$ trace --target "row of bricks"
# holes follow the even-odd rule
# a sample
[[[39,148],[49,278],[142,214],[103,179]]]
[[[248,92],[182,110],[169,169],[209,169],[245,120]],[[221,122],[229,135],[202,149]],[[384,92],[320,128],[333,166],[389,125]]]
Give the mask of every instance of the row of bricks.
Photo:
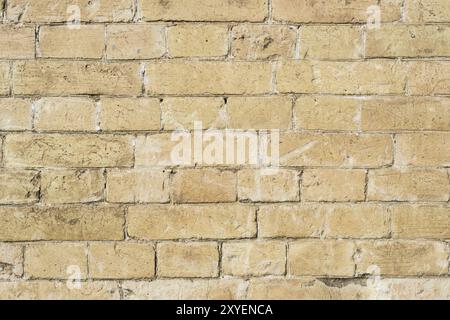
[[[447,77],[450,67],[450,61],[398,61],[381,59],[364,61],[344,62],[292,60],[272,63],[260,62],[196,61],[171,61],[140,63],[132,62],[101,63],[97,62],[49,60],[34,60],[10,62],[0,62],[0,95],[66,95],[80,95],[84,94],[97,95],[135,96],[145,93],[152,95],[183,95],[264,94],[277,92],[286,93],[300,93],[372,95],[377,94],[444,95],[450,94],[450,81]]]
[[[2,226],[0,233],[0,240],[9,242],[32,241],[92,241],[132,239],[149,241],[190,239],[207,240],[248,239],[252,238],[269,239],[323,238],[332,239],[340,238],[349,239],[426,239],[433,240],[450,239],[450,208],[448,204],[406,204],[388,203],[378,204],[368,203],[346,204],[342,203],[298,204],[268,204],[255,206],[247,204],[170,205],[135,205],[127,207],[86,205],[47,207],[43,206],[21,207],[0,206],[0,219]]]
[[[0,98],[0,131],[23,131],[54,132],[137,131],[190,130],[194,129],[194,121],[201,122],[202,129],[226,129],[262,130],[275,129],[386,132],[395,132],[409,130],[450,131],[450,97],[394,97],[298,96],[266,96],[264,97],[231,97],[227,98],[213,97],[187,97],[158,99],[154,98],[105,98],[93,99],[80,97],[27,99],[17,98]]]
[[[0,299],[87,299],[114,300],[125,299],[174,300],[178,299],[187,300],[206,299],[221,300],[237,300],[248,299],[252,300],[315,299],[416,299],[439,299],[448,300],[450,296],[450,279],[441,277],[425,278],[384,278],[377,280],[360,278],[354,279],[316,279],[309,277],[285,278],[273,277],[255,278],[249,280],[232,278],[220,279],[161,279],[150,281],[82,281],[79,289],[75,290],[69,288],[65,281],[49,281],[45,280],[0,282]]]
[[[450,57],[450,25],[383,25],[377,29],[369,29],[365,27],[344,25],[336,26],[307,26],[265,25],[239,25],[231,27],[223,24],[181,24],[169,26],[159,25],[137,24],[121,25],[81,25],[77,28],[65,26],[42,26],[36,29],[32,26],[0,25],[0,59],[32,59],[36,57],[45,58],[71,58],[100,59],[104,57],[109,60],[124,59],[149,59],[165,57],[224,57],[242,60],[253,60],[277,57],[292,59],[315,59],[322,60],[357,59],[379,57]]]
[[[3,166],[10,168],[39,168],[43,167],[74,168],[146,167],[190,167],[195,165],[208,167],[214,165],[227,168],[263,166],[265,164],[254,162],[254,156],[267,156],[264,152],[255,148],[258,136],[249,132],[218,135],[208,142],[203,141],[203,147],[197,140],[202,132],[193,132],[198,137],[189,141],[190,135],[185,135],[186,142],[173,137],[171,133],[160,133],[145,135],[77,134],[50,134],[10,133],[3,137],[0,144],[2,150]],[[377,168],[389,166],[393,164],[400,167],[408,166],[425,167],[449,167],[450,132],[406,133],[396,134],[394,139],[388,134],[315,133],[293,132],[280,132],[279,143],[279,162],[282,167],[327,167],[350,168]],[[182,150],[185,158],[192,161],[181,162],[174,158],[174,149],[176,156],[181,146],[189,150]],[[220,148],[216,155],[211,151],[211,147]],[[219,156],[223,147],[225,155]]]
[[[315,202],[319,201],[328,202],[393,201],[426,201],[447,202],[450,198],[450,183],[447,169],[389,169],[376,170],[351,169],[307,169],[302,172],[288,169],[281,169],[269,174],[256,170],[246,169],[236,172],[213,169],[191,169],[179,170],[171,176],[167,171],[148,169],[120,170],[109,170],[106,174],[98,170],[28,171],[20,170],[0,169],[0,204],[30,204],[40,202],[51,204],[88,203],[106,201],[112,203],[208,203],[248,202]]]
[[[333,0],[318,2],[307,0],[257,0],[235,1],[209,0],[207,5],[195,0],[186,0],[182,1],[174,0],[163,1],[157,0],[111,0],[107,1],[67,0],[55,2],[51,0],[0,0],[0,17],[4,16],[4,21],[25,22],[65,22],[75,13],[79,10],[81,21],[90,22],[125,22],[142,20],[148,21],[241,21],[262,22],[268,19],[285,22],[314,23],[364,23],[375,13],[372,6],[378,6],[381,20],[390,22],[399,20],[424,23],[435,22],[450,22],[450,11],[447,0],[364,0],[345,2],[338,0]]]
[[[19,276],[22,263],[25,278],[38,279],[69,279],[72,265],[77,267],[79,279],[138,279],[158,277],[165,278],[215,278],[221,275],[242,276],[265,276],[270,275],[344,277],[364,276],[373,272],[372,267],[376,265],[380,276],[432,276],[447,275],[449,268],[449,243],[433,241],[387,240],[297,240],[288,242],[275,240],[257,241],[247,241],[233,242],[160,242],[155,245],[148,243],[120,242],[74,243],[49,243],[29,244],[23,248],[18,244],[2,244],[0,248],[16,259],[14,266]]]

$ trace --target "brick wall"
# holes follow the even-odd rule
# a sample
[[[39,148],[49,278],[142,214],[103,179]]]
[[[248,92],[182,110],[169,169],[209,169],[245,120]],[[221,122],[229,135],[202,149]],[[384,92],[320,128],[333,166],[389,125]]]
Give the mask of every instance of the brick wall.
[[[0,0],[0,299],[30,298],[35,299],[305,299],[450,298],[450,8],[448,0],[164,0]],[[244,150],[248,151],[253,133],[259,145],[267,130],[277,134],[278,165],[268,169],[250,162],[250,150],[242,162],[209,160],[208,152],[238,155],[237,144],[228,144],[224,134],[231,131],[244,139]],[[175,135],[188,136],[186,162],[174,163]]]

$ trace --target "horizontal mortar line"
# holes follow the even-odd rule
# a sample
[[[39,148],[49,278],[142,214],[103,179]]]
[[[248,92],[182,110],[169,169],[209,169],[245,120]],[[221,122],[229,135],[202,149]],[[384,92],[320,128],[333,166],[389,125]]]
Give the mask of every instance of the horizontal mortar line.
[[[161,99],[178,98],[209,98],[214,97],[218,98],[231,97],[272,97],[295,96],[299,97],[302,96],[326,96],[341,97],[364,98],[372,98],[376,97],[383,98],[395,97],[402,98],[450,98],[450,90],[448,94],[425,95],[408,95],[404,93],[380,94],[343,94],[335,93],[303,92],[285,92],[273,93],[269,92],[263,93],[246,94],[234,93],[226,93],[184,94],[159,94],[153,93],[142,95],[113,95],[98,93],[61,94],[44,93],[28,94],[14,93],[11,95],[0,95],[0,99],[5,98],[36,98],[47,97],[51,98],[55,97],[62,98],[78,97],[95,98],[101,97],[108,98],[157,98]]]
[[[300,202],[302,201],[292,202],[218,202],[174,203],[116,203],[98,202],[93,204],[91,203],[57,204],[42,204],[40,203],[24,205],[18,204],[0,204],[0,208],[33,209],[40,209],[44,210],[57,209],[93,208],[97,207],[104,208],[121,209],[133,207],[155,207],[157,206],[173,208],[184,206],[184,207],[195,206],[211,207],[220,206],[238,206],[240,205],[245,207],[278,206],[292,206],[299,207],[303,206],[308,207],[313,207],[318,205],[335,206],[343,205],[356,206],[365,204],[372,205],[403,206],[401,205],[420,206],[447,207],[448,205],[447,201],[400,201],[391,200],[387,201],[372,200],[370,201],[353,201],[349,202],[317,201]]]
[[[97,62],[106,65],[110,64],[141,63],[149,62],[147,63],[180,62],[226,62],[231,64],[234,63],[251,63],[258,64],[274,62],[313,62],[317,63],[324,62],[346,62],[350,63],[359,62],[388,61],[409,62],[438,61],[446,62],[450,60],[450,54],[445,56],[383,56],[359,58],[339,59],[306,58],[298,59],[280,56],[276,58],[266,59],[241,59],[225,56],[217,56],[211,57],[207,56],[191,57],[192,56],[181,57],[159,56],[160,57],[137,59],[138,58],[120,59],[109,59],[105,60],[101,57],[97,58],[69,57],[41,57],[43,56],[26,58],[0,58],[0,62],[13,62],[17,63],[21,62],[40,61],[44,61],[49,62],[54,61],[59,63],[63,61],[70,62],[89,62],[93,63]]]
[[[363,101],[379,98],[390,98],[421,99],[425,98],[434,99],[450,99],[450,94],[428,95],[417,95],[395,94],[347,94],[325,93],[281,93],[243,94],[212,94],[206,96],[201,94],[194,94],[188,95],[184,94],[162,94],[132,95],[122,96],[103,94],[79,94],[63,95],[29,94],[15,94],[12,96],[0,96],[0,99],[29,99],[38,100],[42,98],[84,98],[96,101],[103,98],[151,98],[149,99],[194,98],[204,99],[211,98],[228,98],[229,96],[237,98],[241,98],[288,97],[331,97],[352,98]]]
[[[206,25],[228,24],[239,25],[286,26],[298,27],[305,26],[323,26],[328,27],[335,26],[366,26],[368,22],[364,20],[354,22],[346,21],[313,22],[288,20],[274,20],[270,22],[266,19],[257,21],[243,19],[243,20],[226,19],[222,20],[200,20],[178,19],[146,19],[139,16],[137,20],[119,21],[108,20],[102,21],[93,19],[91,20],[80,20],[79,24],[84,26],[97,25],[169,25],[183,24]],[[9,19],[7,15],[0,25],[9,26],[14,26],[18,25],[23,26],[72,26],[78,24],[78,22],[74,24],[67,21],[67,19],[55,19],[55,21],[33,20],[35,21],[27,20],[28,21]],[[418,27],[427,26],[450,26],[450,18],[449,21],[410,22],[398,21],[385,21],[380,23],[381,27],[386,26],[396,26],[400,27],[407,26],[414,26]]]
[[[270,133],[272,131],[276,131],[281,134],[298,133],[312,134],[349,135],[357,135],[370,136],[391,135],[395,134],[399,135],[406,134],[434,134],[441,133],[443,134],[450,133],[450,129],[397,129],[375,130],[344,130],[314,129],[305,129],[301,128],[287,129],[281,129],[275,128],[269,129],[235,128],[231,127],[217,128],[205,128],[201,130],[197,130],[192,128],[187,129],[147,130],[82,130],[84,131],[72,130],[4,130],[0,129],[0,135],[18,134],[53,135],[77,135],[82,134],[87,136],[91,135],[106,135],[129,136],[148,136],[161,134],[184,133],[200,133],[204,134],[209,133],[220,133],[228,130],[235,134],[249,132],[263,133],[264,132]]]

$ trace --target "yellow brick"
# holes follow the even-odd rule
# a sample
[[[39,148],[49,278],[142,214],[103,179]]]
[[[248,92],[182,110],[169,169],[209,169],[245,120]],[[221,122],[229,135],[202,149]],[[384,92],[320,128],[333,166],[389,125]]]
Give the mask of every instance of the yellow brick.
[[[117,22],[130,21],[133,17],[133,13],[135,9],[133,0],[117,0],[101,1],[79,0],[64,0],[56,2],[51,0],[42,0],[38,1],[30,0],[12,0],[7,2],[7,17],[9,21],[32,22],[64,22],[71,21],[78,9],[80,10],[80,21],[85,22]]]
[[[158,276],[163,277],[218,277],[218,272],[219,254],[217,244],[209,242],[195,243],[177,243],[161,243],[157,245]]]
[[[87,300],[120,300],[120,293],[117,284],[113,282],[98,281],[94,282],[80,282],[81,286],[79,290],[70,289],[67,285],[67,281],[16,281],[12,282],[0,282],[0,299],[11,300]]]
[[[382,29],[371,29],[367,31],[366,46],[366,57],[423,57],[446,56],[450,56],[450,27],[446,26],[409,26],[388,25],[380,27]]]
[[[324,59],[328,60],[339,59],[357,59],[361,58],[363,51],[361,31],[361,28],[356,26],[302,26],[299,31],[300,41],[300,58],[317,59]]]
[[[246,281],[238,279],[201,279],[191,280],[165,279],[167,280],[143,281],[125,281],[121,284],[124,291],[124,299],[129,300],[176,300],[180,299],[197,300],[227,300],[244,299],[246,291],[247,285]]]
[[[377,167],[390,164],[392,161],[393,154],[392,138],[386,135],[361,135],[339,134],[315,134],[293,133],[280,134],[280,161],[282,165],[295,166],[334,166],[350,168],[357,167]]]
[[[318,93],[341,94],[400,94],[404,93],[407,71],[404,63],[396,61],[384,60],[371,60],[362,62],[342,62],[320,61],[287,61],[282,63],[277,72],[277,89],[281,92],[288,93],[292,92],[299,93]]]
[[[247,169],[238,171],[238,196],[240,200],[249,200],[253,202],[272,202],[295,201],[299,201],[299,175],[297,171],[280,169],[274,171],[254,170]]]
[[[334,286],[332,281],[330,285],[327,285],[326,279],[317,279],[306,277],[296,279],[274,278],[267,278],[251,279],[249,283],[248,295],[247,299],[278,300],[331,300],[368,299],[367,288],[356,280],[350,279],[341,286],[340,283]],[[373,291],[379,291],[376,287]],[[338,280],[345,281],[341,279]]]
[[[0,230],[0,239],[4,241],[28,241],[51,240],[121,240],[125,237],[123,228],[125,222],[123,209],[108,207],[75,206],[73,207],[21,207],[19,208],[7,207],[0,208],[0,220],[3,227]]]
[[[441,239],[450,239],[450,206],[418,205],[401,205],[392,207],[392,227],[393,237],[398,238],[418,238]]]
[[[32,110],[30,101],[26,99],[14,98],[2,98],[0,101],[0,130],[27,130],[31,129]]]
[[[439,166],[446,167],[450,166],[450,133],[419,133],[415,134],[400,134],[396,136],[396,163],[400,165],[409,166],[429,166],[434,167]]]
[[[387,279],[384,281],[390,289],[387,299],[407,300],[405,299],[414,300],[446,300],[450,299],[450,289],[449,291],[450,281],[448,278],[441,278],[429,279],[424,278],[420,279]]]
[[[231,54],[234,58],[246,60],[276,58],[274,57],[293,58],[296,44],[296,39],[297,33],[295,28],[281,25],[240,25],[233,27],[232,32]]]
[[[358,99],[347,97],[325,96],[301,96],[296,99],[294,112],[295,114],[296,127],[300,129],[325,130],[358,130],[360,123],[360,107],[361,101]]]
[[[410,276],[433,275],[443,275],[448,273],[448,248],[444,243],[438,242],[398,241],[363,241],[357,243],[358,253],[355,258],[356,262],[356,274],[362,274],[371,273],[371,269],[378,268],[380,275]]]
[[[187,61],[179,62],[169,62],[149,63],[146,68],[147,76],[150,80],[146,82],[146,89],[149,94],[183,94],[187,95],[206,94],[261,94],[270,92],[271,88],[271,65],[260,62],[235,62],[213,61]]]
[[[277,241],[257,242],[253,241],[251,242],[238,242],[224,243],[222,247],[222,266],[224,274],[235,276],[252,276],[275,275],[282,275],[285,273],[286,259],[286,243]]]
[[[203,129],[208,129],[212,128],[223,129],[227,123],[226,114],[224,106],[224,100],[221,98],[205,98],[168,98],[164,99],[161,105],[162,113],[162,123],[164,130],[188,130],[194,128],[194,122],[201,122]]]
[[[109,25],[107,28],[107,44],[106,54],[108,59],[148,59],[161,57],[165,52],[165,43],[164,36],[165,30],[164,26],[139,24],[140,25]]]
[[[177,203],[197,203],[202,202],[206,203],[217,202],[235,202],[237,197],[236,182],[236,174],[230,171],[221,171],[214,169],[187,169],[178,171],[173,178],[172,183],[172,188],[173,200]]]
[[[96,107],[94,101],[84,98],[60,98],[54,97],[52,98],[42,98],[34,103],[34,108],[35,112],[34,119],[34,128],[39,131],[96,131]]]
[[[229,123],[228,128],[237,129],[252,129],[256,130],[261,129],[289,129],[291,126],[292,102],[291,97],[249,97],[245,98],[239,97],[229,97],[227,104],[227,108],[229,119]]]
[[[76,203],[81,203],[96,202],[103,199],[104,187],[104,183],[103,172],[98,170],[64,170],[60,171],[43,171],[41,174],[41,198],[43,202],[53,204]]]
[[[346,238],[381,238],[389,236],[390,226],[390,214],[388,209],[389,208],[383,205],[371,204],[357,204],[339,205],[330,205],[323,207],[326,212],[326,226],[324,230],[325,237]]]
[[[258,215],[258,237],[293,237],[304,238],[319,237],[322,231],[325,220],[323,213],[319,207],[310,205],[298,205],[285,204],[281,205],[265,205],[260,207]]]
[[[30,26],[0,25],[0,33],[2,36],[0,39],[0,59],[31,59],[35,57],[35,28]]]
[[[118,170],[114,169],[107,173],[107,202],[130,203],[134,203],[138,202],[147,203],[151,202],[164,203],[169,201],[169,173],[162,170],[150,169]]]
[[[171,166],[176,164],[173,160],[171,154],[174,148],[182,142],[176,140],[174,141],[171,134],[167,133],[163,133],[161,134],[155,134],[144,136],[138,136],[136,140],[135,153],[135,162],[136,166],[148,166],[152,167],[157,166]]]
[[[387,237],[389,233],[389,216],[388,208],[382,205],[370,204],[301,204],[284,204],[280,205],[265,205],[260,207],[258,215],[259,237],[317,238],[321,236],[332,238],[368,238]]]
[[[450,22],[450,9],[447,0],[407,0],[405,3],[405,15],[407,23],[423,23],[446,22]]]
[[[308,201],[362,201],[365,197],[365,188],[366,170],[352,170],[330,169],[313,169],[303,171],[302,181],[301,196],[303,200]]]
[[[450,130],[450,99],[446,98],[418,97],[409,98],[405,97],[385,97],[364,100],[361,115],[362,130],[367,131],[406,130]]]
[[[188,205],[183,205],[179,206],[136,206],[128,208],[128,233],[130,237],[147,240],[196,239],[219,239],[248,238],[256,235],[255,208],[249,206],[233,205],[218,205],[210,206]]]
[[[46,60],[44,61],[31,61],[19,62],[14,65],[14,94],[45,94],[52,95],[89,94],[136,95],[141,93],[141,83],[139,65],[136,63],[114,63],[108,64],[95,62],[75,61]]]
[[[450,72],[450,61],[415,61],[409,63],[408,89],[407,91],[412,95],[445,95],[450,93],[450,79],[448,79],[446,75]]]
[[[10,67],[9,63],[5,62],[0,62],[0,96],[2,95],[6,95],[9,93],[10,89],[10,81],[9,83],[10,75]]]
[[[155,273],[155,253],[153,245],[136,243],[117,243],[91,243],[89,246],[89,277],[96,279],[122,279],[145,278],[153,277]]]
[[[450,186],[446,171],[437,169],[433,170],[417,169],[382,169],[378,170],[369,171],[368,196],[368,200],[393,201],[439,201],[448,202],[450,195]]]
[[[0,204],[28,204],[36,202],[39,200],[39,173],[35,171],[14,170],[6,169],[0,169]]]
[[[23,247],[20,245],[1,243],[0,246],[0,266],[1,264],[0,273],[0,279],[5,280],[18,278],[22,276],[23,272]],[[1,294],[0,297],[1,300]]]
[[[26,247],[24,257],[24,270],[26,275],[32,278],[39,278],[46,279],[51,278],[68,279],[72,276],[76,267],[79,272],[80,279],[85,279],[87,276],[87,248],[86,244],[70,243],[48,243],[46,244],[34,244]]]
[[[39,33],[38,56],[49,58],[85,58],[98,59],[103,56],[104,46],[104,26],[100,25],[80,25],[79,28],[73,28],[69,26],[62,25],[60,26],[41,26]]]
[[[174,0],[163,1],[155,0],[146,0],[141,2],[141,8],[142,18],[146,21],[152,21],[163,20],[176,21],[180,20],[185,21],[263,21],[268,14],[268,0],[248,0],[244,2],[240,1],[233,1],[209,0],[207,5],[195,0],[186,0],[182,1]]]
[[[160,112],[159,101],[156,99],[144,98],[101,98],[100,105],[101,110],[100,115],[100,128],[105,131],[118,131],[151,130],[160,130]]]
[[[42,167],[46,166],[55,167],[100,167],[131,166],[133,162],[133,153],[131,137],[126,136],[98,135],[66,135],[54,134],[50,135],[38,134],[12,134],[7,136],[4,148],[4,155],[6,166],[15,167]]]
[[[332,276],[339,277],[352,276],[354,272],[354,268],[353,255],[355,251],[355,246],[353,242],[349,241],[321,240],[303,240],[289,243],[288,248],[288,271],[289,275],[304,276]]]
[[[204,57],[225,56],[228,52],[228,26],[219,24],[218,25],[212,24],[193,25],[187,24],[181,24],[168,27],[168,49],[171,57]]]
[[[298,0],[273,0],[273,16],[275,20],[296,22],[309,23],[313,22],[322,23],[345,23],[366,22],[369,15],[368,8],[373,5],[378,5],[382,14],[381,17],[383,22],[390,22],[400,20],[401,16],[401,0],[382,0],[381,3],[377,0],[353,0],[349,1],[335,0],[320,1]]]

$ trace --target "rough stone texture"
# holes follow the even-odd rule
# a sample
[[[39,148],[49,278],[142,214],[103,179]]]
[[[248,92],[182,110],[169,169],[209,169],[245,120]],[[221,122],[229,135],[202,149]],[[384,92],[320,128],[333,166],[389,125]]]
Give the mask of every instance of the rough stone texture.
[[[139,24],[141,25],[108,25],[106,33],[107,40],[106,45],[106,57],[109,59],[148,59],[161,57],[165,52],[165,44],[164,35],[165,31],[164,26]]]
[[[226,126],[227,118],[227,114],[224,108],[225,103],[223,98],[170,98],[164,99],[161,104],[162,116],[161,114],[163,130],[190,130],[194,129],[194,122],[201,122],[203,129],[209,129],[213,128],[222,129]]]
[[[50,279],[54,278],[67,279],[71,276],[71,267],[76,267],[73,269],[79,271],[80,279],[85,279],[87,276],[87,247],[85,244],[69,243],[50,243],[48,244],[34,244],[26,247],[24,257],[24,271],[27,277],[38,279]]]
[[[249,170],[242,170],[238,172],[238,196],[240,200],[249,200],[253,202],[274,202],[295,201],[299,201],[299,175],[296,171],[290,170],[278,170],[273,172],[261,170]]]
[[[375,167],[384,166],[392,163],[393,153],[392,139],[386,135],[362,135],[340,134],[314,134],[294,132],[287,132],[280,134],[280,161],[281,165],[295,166],[344,167],[350,168],[359,167]]]
[[[157,250],[158,266],[157,268],[158,276],[165,277],[217,277],[218,274],[219,254],[217,243],[203,242],[201,243],[162,243],[158,245]]]
[[[356,26],[302,26],[299,31],[300,41],[300,57],[310,59],[322,59],[326,60],[335,59],[357,59],[361,57],[364,52],[362,43],[361,28]],[[335,40],[339,38],[339,42]]]
[[[202,202],[206,203],[211,202],[231,202],[235,201],[237,197],[236,182],[236,176],[233,172],[227,171],[221,171],[213,169],[206,169],[202,170],[192,169],[185,169],[176,173],[173,179],[173,200],[178,203],[191,203]]]
[[[78,240],[82,241],[93,240],[122,240],[124,237],[123,227],[125,223],[125,219],[124,210],[112,207],[80,206],[75,206],[71,207],[34,207],[28,208],[20,207],[16,208],[10,207],[0,207],[0,214],[1,223],[4,227],[0,229],[0,239],[3,241],[26,241],[49,240]]]
[[[132,165],[133,157],[133,152],[131,142],[131,138],[126,136],[90,135],[63,135],[57,134],[51,135],[29,134],[23,135],[8,135],[5,142],[4,154],[6,166],[15,167],[105,167],[128,166]]]
[[[235,58],[240,60],[245,59],[249,60],[266,59],[279,57],[288,58],[293,58],[296,41],[296,31],[295,27],[281,26],[255,25],[243,25],[239,26],[233,27],[232,32],[231,54]]]
[[[98,59],[103,56],[104,46],[104,39],[105,33],[104,26],[100,25],[83,25],[76,29],[72,28],[69,26],[45,26],[40,29],[39,37],[38,56],[49,58],[85,58]]]
[[[107,195],[107,199],[109,202],[124,203],[144,203],[149,202],[164,203],[169,201],[169,192],[168,185],[169,175],[166,171],[151,169],[139,169],[135,170],[112,170],[107,172],[107,185],[106,189]]]
[[[41,175],[41,197],[42,201],[48,204],[81,203],[85,203],[96,202],[102,200],[104,191],[104,181],[103,172],[98,170],[64,170],[60,171],[44,171]]]
[[[31,204],[38,201],[39,197],[39,174],[37,171],[8,169],[0,169],[0,204]]]
[[[312,22],[321,23],[343,23],[366,22],[367,18],[367,9],[372,5],[380,5],[380,9],[382,13],[382,22],[391,22],[400,20],[401,16],[401,0],[353,0],[349,1],[333,0],[322,0],[318,1],[300,0],[273,0],[273,15],[275,20],[308,23]]]
[[[181,62],[177,61],[175,62],[149,63],[146,68],[149,79],[146,83],[146,89],[149,94],[181,94],[190,95],[213,94],[261,94],[270,92],[271,88],[271,65],[260,62],[240,62],[206,61],[199,61]],[[159,79],[153,82],[152,79]],[[195,77],[191,76],[195,73]]]
[[[92,278],[96,279],[122,279],[145,278],[153,277],[155,272],[155,252],[153,246],[148,244],[130,243],[92,243],[89,247],[89,273]]]
[[[169,28],[167,33],[168,41],[168,50],[171,57],[216,57],[228,55],[228,25],[212,24],[196,25],[186,24],[179,24]]]
[[[15,25],[0,25],[0,33],[2,36],[0,39],[0,59],[29,59],[34,58],[35,54],[35,28],[30,26],[18,27],[13,26]]]
[[[119,99],[115,98],[102,98],[100,102],[100,128],[105,131],[125,131],[158,130],[160,129],[160,122],[161,114],[158,100],[149,98],[123,98]]]
[[[450,186],[448,176],[446,170],[420,169],[382,169],[369,172],[368,195],[368,200],[393,201],[409,201],[413,202],[422,201],[437,201],[448,202],[450,195]]]
[[[139,239],[152,240],[164,240],[187,239],[195,238],[198,239],[222,239],[245,238],[255,237],[256,233],[255,209],[251,206],[237,205],[232,204],[228,205],[216,206],[192,205],[170,206],[138,206],[130,207],[128,213],[128,233],[130,237]]]
[[[34,111],[34,128],[39,131],[96,131],[96,107],[94,101],[84,98],[69,98],[47,97],[35,101],[33,105]]]
[[[0,130],[5,131],[18,131],[27,130],[31,129],[32,123],[32,119],[31,114],[32,112],[31,103],[28,99],[12,98],[0,98]]]
[[[442,275],[448,273],[448,248],[443,242],[427,242],[405,241],[366,241],[357,243],[358,250],[355,257],[356,265],[356,273],[361,274],[370,273],[372,265],[378,268],[381,275],[393,275],[402,274],[407,276],[422,275]]]
[[[332,170],[327,169],[323,170],[307,170],[303,173],[302,180],[302,189],[301,191],[303,200],[308,201],[359,201],[364,200],[364,193],[366,174],[365,170]]]
[[[449,257],[450,241],[450,3],[446,0],[0,0],[0,299],[430,299],[450,299]]]
[[[312,240],[302,240],[293,242],[288,244],[288,274],[299,276],[330,276],[339,277],[352,276],[354,273],[354,268],[353,255],[355,251],[355,246],[353,242],[349,241]]]
[[[196,0],[186,0],[182,1],[174,0],[163,1],[155,0],[146,0],[141,2],[141,8],[142,18],[147,21],[161,20],[176,21],[263,21],[268,14],[267,10],[268,6],[268,0],[247,0],[245,4],[241,1],[228,0],[224,1],[220,0],[209,0],[207,7]]]
[[[224,274],[235,276],[252,276],[275,275],[283,275],[285,272],[286,260],[286,245],[282,242],[271,241],[267,242],[246,242],[224,243],[222,247],[222,266]]]
[[[244,98],[235,98],[233,97],[228,99],[227,108],[229,119],[229,123],[228,128],[235,129],[255,130],[260,129],[289,129],[291,126],[292,104],[292,100],[287,97]]]
[[[92,94],[105,94],[118,95],[139,94],[141,90],[139,64],[130,62],[112,64],[108,64],[96,62],[74,61],[48,60],[18,62],[14,66],[14,94],[21,94],[63,95]]]

